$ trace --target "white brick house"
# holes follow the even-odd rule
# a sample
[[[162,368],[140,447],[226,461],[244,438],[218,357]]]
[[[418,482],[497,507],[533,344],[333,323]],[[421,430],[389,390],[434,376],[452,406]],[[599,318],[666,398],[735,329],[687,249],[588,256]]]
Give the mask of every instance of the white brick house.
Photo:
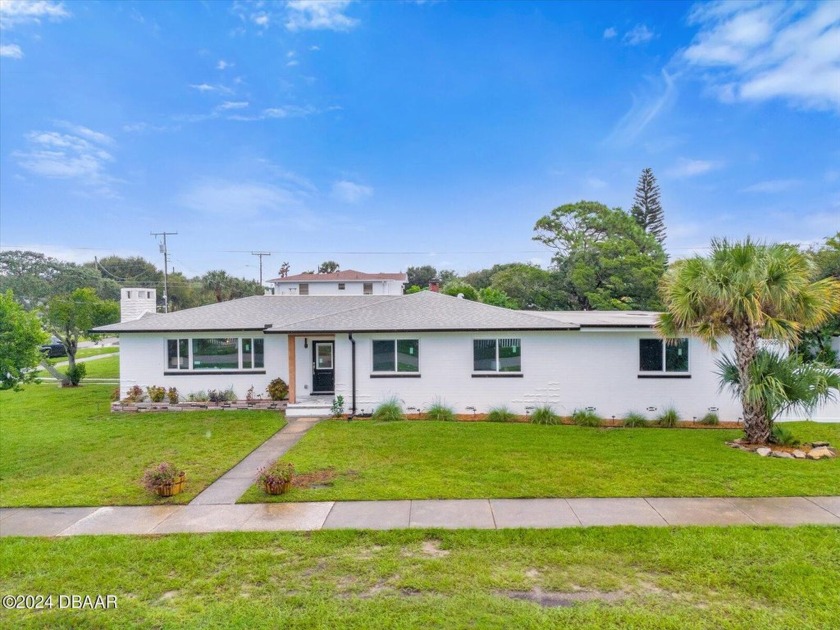
[[[255,296],[101,327],[96,331],[120,334],[120,373],[123,392],[133,385],[176,387],[182,393],[231,387],[243,398],[251,386],[259,393],[277,376],[290,385],[290,403],[344,396],[348,412],[370,413],[378,403],[394,395],[409,409],[421,410],[440,400],[460,413],[482,413],[502,404],[521,414],[538,405],[549,404],[559,413],[568,414],[577,408],[593,407],[601,417],[621,417],[631,410],[652,416],[673,405],[684,419],[699,418],[715,407],[723,420],[737,420],[741,408],[728,392],[720,392],[715,367],[718,354],[694,337],[664,345],[651,328],[658,314],[649,312],[529,312],[504,309],[426,291],[412,295],[330,296]],[[815,411],[813,419],[840,420],[840,405],[833,403]]]
[[[402,295],[404,286],[407,282],[407,275],[403,273],[365,273],[352,270],[346,270],[332,273],[307,273],[277,278],[268,281],[273,285],[273,295],[292,296],[322,296],[329,295],[344,296],[367,295]]]

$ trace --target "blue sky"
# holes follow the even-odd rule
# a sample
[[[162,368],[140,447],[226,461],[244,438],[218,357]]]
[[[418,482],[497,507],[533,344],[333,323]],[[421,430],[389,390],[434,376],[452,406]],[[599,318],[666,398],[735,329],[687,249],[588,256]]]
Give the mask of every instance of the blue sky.
[[[178,231],[169,241],[175,269],[194,275],[215,267],[252,278],[258,274],[253,249],[274,252],[265,262],[269,278],[285,259],[297,273],[331,257],[347,268],[385,272],[427,263],[464,272],[515,259],[548,264],[551,253],[531,240],[533,222],[556,206],[586,198],[629,208],[640,169],[652,166],[660,183],[672,257],[703,249],[712,236],[814,242],[840,229],[840,3],[376,2],[64,2],[3,0],[0,8],[0,247],[31,248],[77,262],[111,254],[140,255],[162,264],[152,232]]]

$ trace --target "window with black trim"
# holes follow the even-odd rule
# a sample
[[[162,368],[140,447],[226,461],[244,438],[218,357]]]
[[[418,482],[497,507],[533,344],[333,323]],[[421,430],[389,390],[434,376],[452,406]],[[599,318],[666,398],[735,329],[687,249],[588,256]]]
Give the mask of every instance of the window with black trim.
[[[501,338],[499,339],[475,339],[473,343],[474,364],[473,371],[478,372],[521,372],[521,338]]]
[[[167,370],[194,371],[226,370],[230,371],[264,369],[264,338],[195,338],[193,339],[166,339],[167,353]]]
[[[398,340],[376,340],[372,341],[373,353],[372,373],[419,373],[419,340],[414,339]]]
[[[302,296],[307,295],[308,297],[309,293],[309,284],[307,283],[300,283],[298,289],[298,294]]]
[[[639,372],[678,373],[689,373],[688,338],[680,338],[666,342],[660,339],[639,339]]]
[[[372,295],[373,293],[373,283],[368,282],[364,282],[366,283],[363,283],[363,294],[366,295]]]

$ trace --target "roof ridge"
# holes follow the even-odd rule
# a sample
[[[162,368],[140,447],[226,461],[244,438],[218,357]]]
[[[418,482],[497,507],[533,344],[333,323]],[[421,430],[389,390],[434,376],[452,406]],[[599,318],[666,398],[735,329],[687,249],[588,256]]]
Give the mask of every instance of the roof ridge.
[[[335,311],[331,313],[317,315],[312,317],[307,317],[302,319],[289,322],[284,325],[285,326],[302,323],[323,318],[367,308],[406,297],[408,297],[404,294],[396,296],[385,296],[380,300],[372,300],[372,304],[364,304],[354,307]],[[360,296],[312,296],[315,297],[333,297],[346,299],[346,297],[362,297]],[[284,296],[275,296],[279,298]],[[273,328],[273,325],[267,329]]]

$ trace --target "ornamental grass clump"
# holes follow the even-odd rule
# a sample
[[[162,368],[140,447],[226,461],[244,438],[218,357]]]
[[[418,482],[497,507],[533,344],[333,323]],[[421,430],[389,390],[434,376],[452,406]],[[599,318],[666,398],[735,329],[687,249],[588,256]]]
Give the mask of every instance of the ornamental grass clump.
[[[713,412],[709,412],[700,419],[698,423],[702,425],[715,426],[719,424],[719,416]]]
[[[648,421],[645,416],[640,413],[636,412],[630,412],[623,418],[623,426],[627,428],[637,428],[644,427],[648,426]]]
[[[499,407],[494,407],[488,412],[486,420],[490,422],[512,422],[516,419],[516,415],[506,406],[501,406]]]
[[[560,418],[548,404],[534,409],[530,417],[530,422],[534,424],[543,425],[555,425],[560,424]]]
[[[574,423],[579,426],[590,427],[600,427],[602,423],[602,419],[593,411],[589,409],[585,409],[583,410],[575,410],[571,416]]]
[[[382,403],[376,408],[371,416],[372,420],[388,422],[395,421],[405,420],[404,410],[400,402],[395,396]]]
[[[427,420],[440,421],[454,421],[455,417],[454,410],[440,401],[437,401],[426,410],[425,415]]]
[[[674,407],[670,407],[657,417],[657,423],[660,427],[667,428],[672,428],[676,427],[679,420],[679,413]]]

